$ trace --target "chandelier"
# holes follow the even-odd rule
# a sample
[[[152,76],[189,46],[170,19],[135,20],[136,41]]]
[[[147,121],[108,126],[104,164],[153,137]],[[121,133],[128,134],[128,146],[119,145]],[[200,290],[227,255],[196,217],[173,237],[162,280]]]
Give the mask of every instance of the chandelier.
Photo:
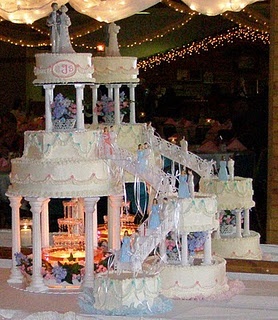
[[[68,3],[79,13],[86,15],[99,21],[108,23],[120,20],[126,18],[146,9],[160,2],[159,0],[82,0],[59,0],[55,1],[45,0],[0,0],[0,16],[6,20],[16,23],[30,24],[37,20],[47,16],[51,11],[51,3],[56,2],[60,6]],[[216,15],[228,11],[240,11],[247,5],[261,0],[181,0],[193,10],[206,15]]]

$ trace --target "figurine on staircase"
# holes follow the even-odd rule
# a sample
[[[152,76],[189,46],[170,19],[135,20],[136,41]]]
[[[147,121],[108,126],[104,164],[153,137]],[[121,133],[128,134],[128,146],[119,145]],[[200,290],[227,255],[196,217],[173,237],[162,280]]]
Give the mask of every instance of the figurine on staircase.
[[[189,169],[188,170],[188,186],[191,199],[192,198],[194,198],[194,178],[193,171]]]
[[[152,230],[157,228],[160,224],[161,223],[160,218],[160,208],[158,202],[159,201],[155,198],[154,197],[153,202],[150,215],[149,220],[148,228]]]
[[[223,156],[220,162],[220,166],[219,170],[218,175],[219,180],[223,181],[227,181],[228,179],[227,165],[227,163],[224,156]]]
[[[128,263],[130,262],[131,254],[131,240],[127,230],[125,230],[123,240],[122,238],[122,243],[120,255],[120,261],[123,263]]]
[[[145,165],[144,151],[143,146],[144,145],[140,144],[138,145],[137,154],[137,159],[138,171],[139,173],[143,173],[143,172]]]
[[[182,170],[178,180],[179,180],[178,195],[179,198],[190,198],[190,193],[188,183],[188,175],[187,175],[185,170]]]
[[[233,160],[232,156],[229,156],[228,163],[229,178],[230,180],[234,180],[234,165],[235,161]]]

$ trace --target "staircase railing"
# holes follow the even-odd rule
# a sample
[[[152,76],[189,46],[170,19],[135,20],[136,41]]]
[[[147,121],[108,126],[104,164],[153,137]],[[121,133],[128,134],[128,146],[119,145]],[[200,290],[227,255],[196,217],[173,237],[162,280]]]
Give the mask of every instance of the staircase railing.
[[[213,167],[215,163],[213,160],[209,161],[201,158],[195,154],[189,151],[185,151],[180,147],[161,138],[155,135],[148,135],[149,142],[153,151],[158,151],[162,155],[169,159],[181,164],[191,169],[197,173],[204,178],[208,178],[213,175]]]
[[[136,176],[136,175],[140,177],[149,184],[158,192],[165,194],[165,197],[169,193],[170,187],[170,180],[169,175],[162,170],[158,167],[149,164],[145,166],[143,171],[140,167],[136,157],[130,152],[124,149],[115,146],[112,155],[108,157],[118,166],[130,173]]]
[[[135,274],[142,270],[142,266],[144,261],[157,246],[163,241],[164,241],[168,233],[176,228],[177,228],[176,223],[180,219],[176,216],[179,214],[179,206],[178,202],[174,201],[169,201],[165,207],[161,211],[161,215],[165,217],[157,228],[152,230],[148,228],[148,220],[141,224],[139,228],[139,235],[137,239],[138,246],[131,254],[129,263],[121,263],[119,259],[119,251],[116,255],[114,263],[118,273],[124,270],[130,270]]]

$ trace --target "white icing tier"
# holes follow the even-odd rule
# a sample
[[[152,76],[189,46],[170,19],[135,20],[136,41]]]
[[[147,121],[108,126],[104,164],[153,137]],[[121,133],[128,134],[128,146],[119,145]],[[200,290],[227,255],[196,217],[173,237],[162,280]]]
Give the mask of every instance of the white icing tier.
[[[25,158],[15,159],[12,160],[11,183],[7,193],[9,196],[38,197],[63,198],[76,197],[84,197],[101,196],[119,194],[123,192],[121,184],[123,182],[119,179],[120,169],[115,167],[111,170],[109,165],[109,161],[95,160],[80,160],[78,155],[76,160],[72,156],[71,159],[41,160],[37,160]]]
[[[217,210],[217,203],[216,196],[207,194],[195,193],[195,198],[182,199],[174,200],[178,202],[176,220],[180,232],[187,232],[204,231],[213,229],[217,229],[219,226],[219,222],[216,216]]]
[[[94,281],[94,285],[92,289],[94,300],[93,308],[97,310],[111,311],[120,310],[124,310],[131,307],[134,308],[140,307],[144,301],[151,309],[154,302],[160,293],[160,279],[159,274],[144,276],[143,274],[139,274],[135,279],[132,273],[122,273],[119,275],[115,273],[111,273],[106,277],[96,277]]]
[[[62,84],[71,83],[94,83],[95,79],[91,76],[94,72],[94,68],[92,62],[92,54],[88,53],[43,53],[35,55],[36,61],[36,65],[34,69],[35,76],[38,77],[32,82],[35,84],[48,84],[64,83]]]
[[[163,295],[169,298],[185,299],[204,298],[220,294],[229,290],[226,274],[226,262],[223,258],[213,257],[212,264],[210,265],[192,265],[188,266],[176,265],[166,265],[160,274],[161,278],[161,291]]]
[[[97,155],[98,141],[99,131],[84,131],[66,132],[47,132],[43,131],[31,132],[32,131],[25,132],[25,143],[23,156],[12,160],[11,185],[8,190],[8,195],[17,195],[35,197],[47,197],[56,198],[101,196],[113,194],[122,194],[121,170],[107,160],[98,159]]]
[[[253,200],[253,196],[252,179],[250,178],[235,177],[234,180],[222,181],[217,178],[207,179],[202,178],[200,181],[200,192],[214,194],[217,196],[218,207],[218,211],[223,210],[248,209],[255,206],[255,202]]]
[[[237,259],[241,259],[262,260],[262,253],[260,245],[260,234],[254,231],[250,231],[250,236],[245,236],[240,238],[235,236],[235,234],[232,236],[228,236],[218,239],[212,238],[212,249],[213,253],[219,256],[224,258]]]
[[[98,83],[108,84],[111,83],[137,83],[140,81],[137,77],[139,73],[137,66],[137,57],[93,57],[94,65],[94,72],[95,82]]]
[[[91,159],[97,159],[98,151],[98,146],[101,133],[100,130],[84,130],[86,131],[58,132],[34,131],[28,131],[24,132],[24,151],[23,158],[34,159],[32,160],[47,159],[73,159],[78,160]]]

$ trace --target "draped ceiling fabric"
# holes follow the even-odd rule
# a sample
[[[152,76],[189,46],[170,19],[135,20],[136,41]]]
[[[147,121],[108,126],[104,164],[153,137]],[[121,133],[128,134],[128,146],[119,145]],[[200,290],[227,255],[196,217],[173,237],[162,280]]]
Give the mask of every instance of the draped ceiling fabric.
[[[30,24],[37,20],[47,16],[51,11],[51,3],[56,2],[59,6],[68,3],[77,11],[99,21],[103,21],[108,23],[129,17],[140,11],[142,11],[160,2],[159,0],[82,0],[72,0],[68,1],[60,0],[51,1],[47,0],[0,0],[0,15],[1,17],[14,23],[19,23]],[[239,11],[249,4],[260,1],[261,0],[181,0],[185,3],[193,10],[206,15],[216,15],[228,11]]]

